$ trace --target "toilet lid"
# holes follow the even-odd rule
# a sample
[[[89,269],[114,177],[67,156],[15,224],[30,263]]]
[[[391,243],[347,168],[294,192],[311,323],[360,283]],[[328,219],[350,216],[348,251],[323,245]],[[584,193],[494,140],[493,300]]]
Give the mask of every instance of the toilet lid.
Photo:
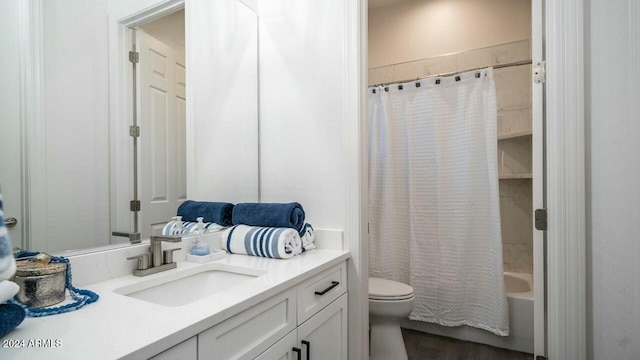
[[[369,278],[369,299],[386,300],[400,300],[409,298],[413,296],[413,288],[406,284],[390,280],[377,278]]]

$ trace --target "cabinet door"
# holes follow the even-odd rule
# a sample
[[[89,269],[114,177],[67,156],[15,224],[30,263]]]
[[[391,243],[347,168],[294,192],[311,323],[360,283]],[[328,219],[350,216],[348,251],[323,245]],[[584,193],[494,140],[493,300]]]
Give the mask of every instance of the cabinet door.
[[[318,360],[329,359],[336,360],[347,360],[347,294],[344,294],[321,311],[316,314],[298,327],[298,341],[303,354],[302,359],[307,360]]]
[[[197,360],[197,341],[195,336],[149,359],[151,360]]]
[[[296,328],[296,288],[291,288],[240,313],[199,334],[198,339],[198,350],[199,360],[239,359],[244,360],[253,359]]]
[[[293,351],[294,347],[299,348],[297,344],[297,332],[294,330],[282,339],[268,349],[257,357],[256,356],[255,360],[297,360],[298,356],[296,352]]]

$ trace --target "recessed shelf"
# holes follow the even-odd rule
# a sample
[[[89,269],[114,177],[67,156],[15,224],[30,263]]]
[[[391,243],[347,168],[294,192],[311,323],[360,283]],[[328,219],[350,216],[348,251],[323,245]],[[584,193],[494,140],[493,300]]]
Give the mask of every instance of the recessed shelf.
[[[499,178],[500,180],[515,179],[532,179],[532,174],[530,173],[526,173],[528,174],[499,174]]]
[[[517,138],[523,137],[530,136],[532,135],[532,131],[528,130],[528,131],[519,132],[507,134],[498,135],[497,139],[499,140],[503,140]]]

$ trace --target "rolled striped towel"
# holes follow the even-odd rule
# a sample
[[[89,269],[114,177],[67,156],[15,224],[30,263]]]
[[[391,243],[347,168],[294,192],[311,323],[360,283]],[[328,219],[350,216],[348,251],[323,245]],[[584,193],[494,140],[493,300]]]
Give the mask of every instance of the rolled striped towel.
[[[302,243],[298,231],[294,229],[290,228],[258,227],[245,225],[236,225],[224,231],[221,242],[224,249],[230,253],[241,254],[271,258],[285,259],[290,258],[298,254],[302,251]]]
[[[178,221],[172,220],[166,224],[162,231],[162,235],[177,235],[188,236],[197,234],[197,222],[190,222],[182,221],[182,230],[179,229],[177,225]],[[204,233],[214,232],[223,229],[223,226],[215,223],[204,223]]]
[[[305,222],[302,229],[299,234],[300,234],[302,243],[302,252],[317,248],[314,242],[315,240],[315,235],[314,230],[311,224]]]

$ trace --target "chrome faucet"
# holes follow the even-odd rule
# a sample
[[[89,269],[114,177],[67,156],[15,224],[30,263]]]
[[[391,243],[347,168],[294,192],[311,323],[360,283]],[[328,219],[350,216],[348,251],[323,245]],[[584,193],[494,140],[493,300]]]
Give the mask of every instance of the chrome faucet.
[[[180,236],[156,236],[152,235],[150,238],[150,244],[149,253],[127,258],[129,260],[137,260],[137,266],[133,273],[136,276],[145,276],[167,270],[176,268],[176,264],[173,260],[173,252],[181,248],[170,249],[162,251],[162,241],[175,243],[183,241]]]

